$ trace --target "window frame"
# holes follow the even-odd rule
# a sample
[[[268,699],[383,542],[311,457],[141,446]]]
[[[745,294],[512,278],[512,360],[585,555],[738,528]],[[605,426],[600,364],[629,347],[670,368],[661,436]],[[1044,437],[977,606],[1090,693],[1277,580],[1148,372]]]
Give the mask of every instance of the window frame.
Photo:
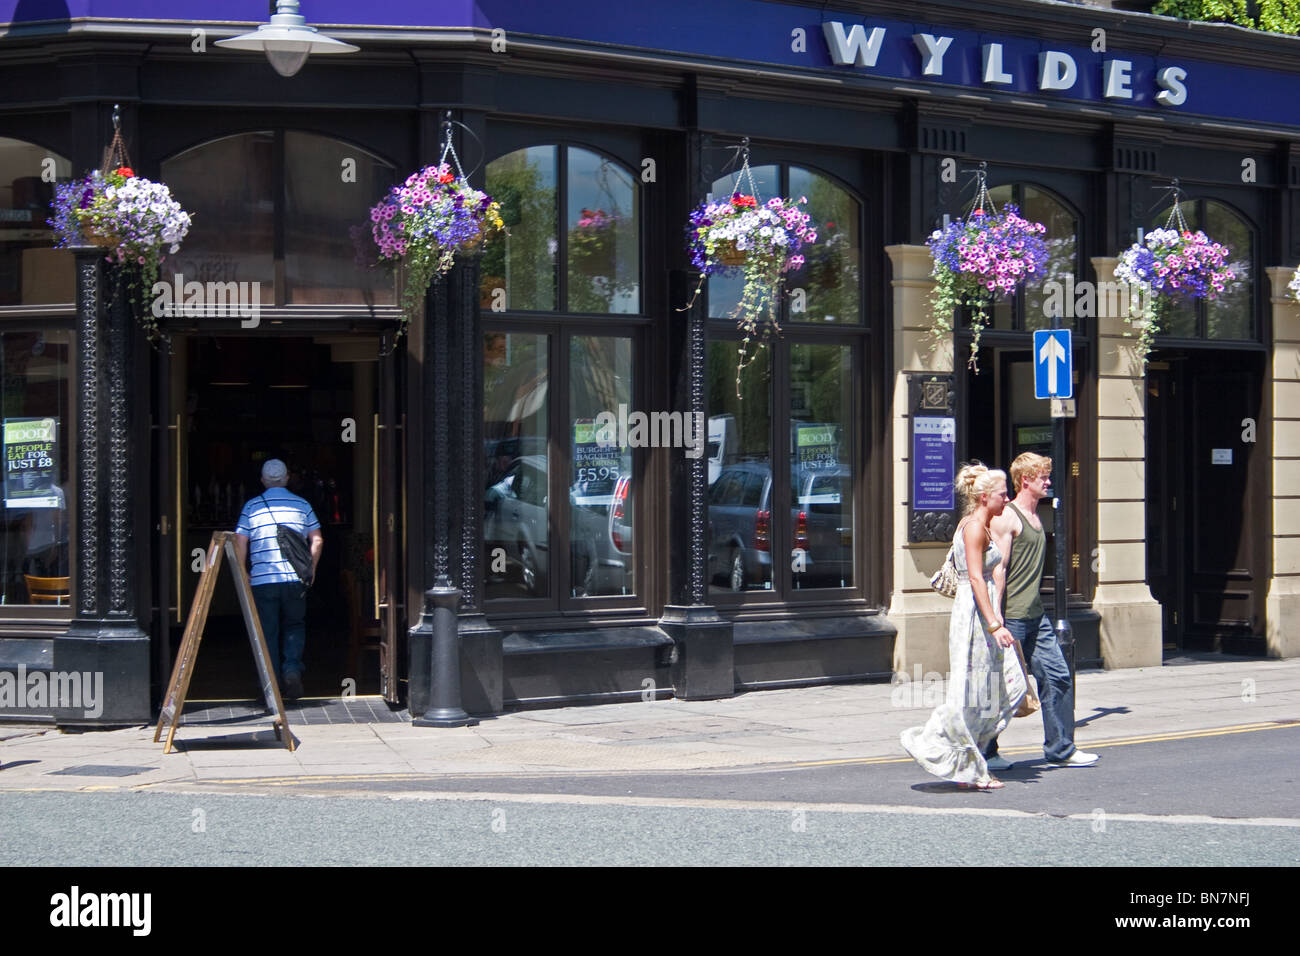
[[[880,585],[874,546],[879,530],[868,526],[867,487],[871,477],[872,450],[883,438],[868,431],[876,421],[870,414],[874,348],[877,344],[871,315],[882,306],[870,280],[884,277],[871,268],[872,256],[883,258],[883,250],[866,228],[871,215],[869,197],[851,186],[843,176],[793,151],[755,149],[751,155],[752,167],[776,166],[779,195],[788,195],[791,166],[829,180],[858,203],[858,322],[791,321],[788,298],[782,300],[780,312],[782,335],[769,343],[772,403],[769,442],[772,477],[771,501],[785,501],[792,512],[795,499],[790,485],[791,375],[792,345],[834,345],[850,347],[852,438],[850,461],[855,481],[851,498],[853,583],[850,587],[814,587],[794,589],[791,561],[773,561],[772,589],[736,593],[716,588],[706,570],[706,601],[720,608],[743,615],[792,606],[843,606],[865,603]],[[705,284],[707,343],[741,341],[734,321],[726,316],[712,317]],[[784,521],[769,521],[771,554],[792,554],[794,530]],[[706,421],[710,416],[706,393]],[[848,161],[862,164],[856,155]]]
[[[554,148],[556,157],[555,215],[552,225],[556,246],[554,255],[555,271],[554,283],[555,307],[550,309],[526,309],[509,306],[499,314],[542,316],[568,316],[599,320],[627,322],[631,320],[648,318],[650,311],[645,279],[647,272],[647,193],[634,165],[626,161],[606,145],[596,145],[582,138],[559,136],[542,139],[526,136],[484,162],[483,188],[486,188],[487,166],[505,157],[530,148]],[[632,179],[636,215],[638,308],[631,312],[590,312],[572,311],[568,308],[569,280],[568,232],[566,221],[569,193],[569,169],[568,158],[570,149],[579,149],[615,164]]]
[[[1192,199],[1182,199],[1182,204],[1193,204],[1195,228],[1204,231],[1209,203],[1214,203],[1241,222],[1251,237],[1250,265],[1252,272],[1248,296],[1250,332],[1246,338],[1211,338],[1208,334],[1209,300],[1204,298],[1193,300],[1196,327],[1194,336],[1171,335],[1158,330],[1153,343],[1153,352],[1163,348],[1173,348],[1194,345],[1242,349],[1258,349],[1263,343],[1263,317],[1260,306],[1261,288],[1268,283],[1261,283],[1261,235],[1257,224],[1237,206],[1221,198],[1203,196]],[[1149,230],[1163,228],[1172,204],[1166,209],[1161,209],[1155,219],[1150,220]],[[1208,235],[1212,241],[1218,241],[1214,235]]]

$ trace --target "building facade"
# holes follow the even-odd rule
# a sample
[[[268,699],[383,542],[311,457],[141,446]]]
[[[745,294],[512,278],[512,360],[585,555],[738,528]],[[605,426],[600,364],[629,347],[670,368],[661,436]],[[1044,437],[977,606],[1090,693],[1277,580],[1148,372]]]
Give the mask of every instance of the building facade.
[[[0,118],[3,390],[7,449],[39,427],[50,449],[37,503],[7,474],[0,670],[104,675],[103,709],[94,714],[26,697],[2,713],[77,725],[146,721],[165,688],[211,532],[232,527],[266,457],[284,458],[323,524],[327,556],[309,606],[308,693],[376,692],[420,715],[430,706],[432,588],[455,586],[463,703],[468,712],[668,696],[715,697],[749,689],[946,671],[949,602],[929,590],[957,516],[919,492],[918,419],[951,418],[947,456],[1000,465],[1050,442],[1048,403],[1033,397],[1032,333],[1059,321],[1072,329],[1076,413],[1055,473],[1069,530],[1067,589],[1078,666],[1152,666],[1179,649],[1290,657],[1300,651],[1300,311],[1287,289],[1300,243],[1300,40],[1092,7],[1015,0],[931,3],[903,15],[895,4],[735,1],[620,11],[592,2],[398,2],[362,14],[334,0],[306,3],[308,21],[361,51],[311,58],[295,77],[279,77],[262,58],[213,46],[264,18],[262,3],[124,0],[110,13],[91,3],[0,10]],[[57,250],[45,221],[54,183],[100,166],[116,106],[136,172],[167,183],[195,220],[181,251],[163,265],[174,292],[163,346],[147,342],[96,250]],[[713,277],[700,293],[683,237],[691,208],[736,189],[745,144],[759,197],[805,196],[819,235],[778,307],[782,330],[737,377],[739,281]],[[441,158],[447,114],[466,174],[501,202],[508,233],[436,283],[407,327],[397,279],[365,261],[370,208],[394,182]],[[972,371],[968,323],[932,350],[928,235],[969,207],[981,163],[992,198],[1046,224],[1051,274],[995,308]],[[1176,178],[1187,223],[1231,247],[1238,280],[1224,296],[1173,315],[1144,371],[1125,321],[1103,302],[1120,250],[1167,219]],[[219,592],[197,676],[205,694],[250,696],[254,685],[233,595]],[[617,442],[595,440],[602,414],[620,423]]]

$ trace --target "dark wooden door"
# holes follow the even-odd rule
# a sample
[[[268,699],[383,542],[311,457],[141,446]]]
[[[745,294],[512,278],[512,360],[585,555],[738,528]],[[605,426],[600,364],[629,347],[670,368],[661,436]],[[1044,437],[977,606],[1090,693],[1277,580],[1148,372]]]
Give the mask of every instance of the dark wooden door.
[[[1188,647],[1243,653],[1263,653],[1269,502],[1265,484],[1267,443],[1259,442],[1261,381],[1258,354],[1201,354],[1185,365],[1188,413],[1192,416],[1186,431],[1186,472],[1190,504],[1186,512],[1187,546],[1182,553],[1191,564],[1187,571],[1188,626],[1185,639]]]
[[[1148,581],[1154,597],[1164,605],[1164,636],[1166,649],[1211,650],[1251,654],[1264,652],[1264,603],[1268,579],[1269,501],[1267,494],[1267,439],[1260,417],[1262,389],[1262,358],[1257,352],[1185,352],[1149,369],[1147,379],[1147,535]]]

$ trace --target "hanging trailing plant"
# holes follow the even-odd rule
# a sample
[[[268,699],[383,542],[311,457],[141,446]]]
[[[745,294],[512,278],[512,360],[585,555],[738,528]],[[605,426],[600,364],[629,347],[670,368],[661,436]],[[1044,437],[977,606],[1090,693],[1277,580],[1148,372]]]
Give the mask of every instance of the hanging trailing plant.
[[[177,253],[192,223],[189,215],[174,198],[166,185],[134,175],[117,132],[109,152],[123,162],[105,174],[96,170],[84,178],[57,185],[52,203],[53,216],[47,223],[55,230],[57,249],[87,243],[107,249],[107,261],[113,265],[111,280],[119,289],[125,288],[137,318],[152,343],[164,337],[151,308],[152,291],[166,255]]]
[[[1181,200],[1175,180],[1175,203],[1165,228],[1153,230],[1121,253],[1115,272],[1116,279],[1129,285],[1128,306],[1125,319],[1138,333],[1136,352],[1144,370],[1160,326],[1161,313],[1176,301],[1215,298],[1235,276],[1227,264],[1231,249],[1212,240],[1202,231],[1190,231],[1181,213]]]
[[[403,326],[398,332],[399,337],[419,308],[432,281],[452,268],[457,256],[471,252],[504,227],[499,204],[485,193],[470,186],[452,144],[449,121],[444,123],[445,137],[440,161],[411,175],[400,185],[392,187],[387,196],[370,210],[371,232],[380,260],[403,264],[405,271],[405,286],[402,300]],[[449,154],[455,165],[455,173],[446,161]]]
[[[968,366],[978,374],[978,354],[982,332],[989,320],[989,310],[999,295],[1011,295],[1030,277],[1045,271],[1050,255],[1043,237],[1046,230],[1044,224],[1023,219],[1017,206],[1009,204],[999,213],[988,195],[983,168],[978,173],[978,190],[974,206],[966,218],[954,220],[941,230],[936,230],[927,242],[934,262],[932,273],[935,283],[931,298],[933,325],[931,350],[950,340],[953,333],[952,318],[958,308],[970,307],[972,336]]]
[[[754,184],[746,144],[735,194],[721,201],[700,203],[690,214],[687,230],[693,265],[702,273],[695,293],[699,293],[707,276],[741,274],[744,280],[740,300],[731,314],[743,335],[737,363],[737,397],[741,398],[741,374],[757,357],[750,354],[750,345],[757,340],[756,348],[761,350],[772,336],[780,333],[779,306],[785,273],[803,267],[805,258],[799,253],[803,243],[815,243],[817,236],[808,213],[799,209],[808,199],[774,198],[762,203]],[[738,191],[747,178],[750,193]]]

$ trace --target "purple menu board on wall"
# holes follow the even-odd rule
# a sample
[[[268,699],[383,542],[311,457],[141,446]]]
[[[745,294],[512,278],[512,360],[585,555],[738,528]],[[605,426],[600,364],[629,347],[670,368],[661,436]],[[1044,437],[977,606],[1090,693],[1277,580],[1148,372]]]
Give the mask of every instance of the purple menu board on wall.
[[[952,510],[955,506],[954,475],[955,443],[955,419],[951,417],[915,417],[912,421],[912,463],[913,485],[911,499],[913,510],[930,511]]]

